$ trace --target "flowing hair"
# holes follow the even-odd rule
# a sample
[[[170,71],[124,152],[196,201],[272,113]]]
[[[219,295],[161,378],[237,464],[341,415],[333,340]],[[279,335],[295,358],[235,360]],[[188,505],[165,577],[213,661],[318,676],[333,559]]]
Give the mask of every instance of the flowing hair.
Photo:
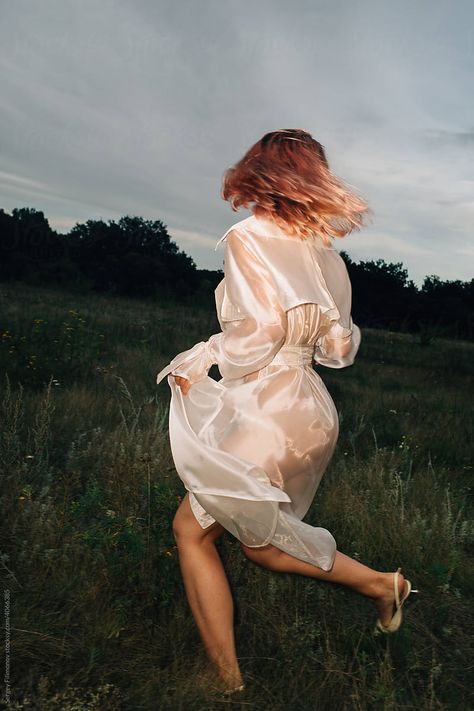
[[[274,221],[277,225],[291,235],[304,239],[318,233],[326,245],[331,244],[330,236],[343,237],[363,225],[364,218],[372,214],[365,200],[354,192],[337,177],[330,170],[323,146],[304,129],[282,129],[267,133],[249,149],[237,163],[225,171],[220,196],[230,204],[234,212],[242,206],[249,209],[250,203],[254,203],[252,212],[257,217]]]

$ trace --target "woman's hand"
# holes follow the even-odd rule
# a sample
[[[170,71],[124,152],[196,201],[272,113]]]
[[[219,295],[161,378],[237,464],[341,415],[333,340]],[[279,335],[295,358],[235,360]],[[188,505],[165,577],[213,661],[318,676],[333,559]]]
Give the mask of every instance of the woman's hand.
[[[185,378],[181,376],[173,376],[175,379],[177,385],[181,388],[183,395],[186,395],[188,391],[191,386],[191,382]]]

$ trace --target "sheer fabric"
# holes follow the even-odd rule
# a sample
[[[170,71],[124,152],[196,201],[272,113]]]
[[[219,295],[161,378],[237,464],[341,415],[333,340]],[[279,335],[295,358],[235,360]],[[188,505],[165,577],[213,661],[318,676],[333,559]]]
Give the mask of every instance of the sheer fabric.
[[[191,508],[203,529],[217,521],[248,547],[271,544],[326,571],[332,569],[337,544],[329,531],[303,522],[336,445],[339,429],[338,416],[333,400],[313,364],[334,368],[347,367],[353,363],[361,341],[360,329],[351,320],[351,287],[345,264],[336,250],[325,246],[318,236],[303,242],[287,235],[273,223],[251,217],[234,224],[217,243],[225,239],[224,278],[215,290],[217,313],[222,331],[176,356],[158,373],[157,383],[167,375],[171,393],[169,424],[170,442],[176,469],[189,493]],[[171,375],[182,375],[193,384],[185,396]],[[212,363],[217,365],[222,377],[218,382],[207,375]]]

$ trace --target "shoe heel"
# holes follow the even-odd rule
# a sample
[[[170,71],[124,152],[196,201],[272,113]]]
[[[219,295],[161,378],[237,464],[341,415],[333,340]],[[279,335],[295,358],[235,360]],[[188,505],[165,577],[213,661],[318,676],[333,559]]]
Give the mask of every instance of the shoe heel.
[[[231,689],[224,690],[222,693],[226,696],[228,697],[238,692],[242,692],[246,689],[244,684],[241,685]]]
[[[383,626],[379,618],[377,621],[374,631],[376,634],[380,633],[389,634],[397,631],[401,624],[403,615],[402,610],[404,604],[413,602],[412,593],[418,594],[419,590],[412,588],[411,581],[405,578],[406,590],[400,600],[398,591],[397,582],[398,575],[401,571],[400,566],[394,575],[394,585],[396,610],[388,626]]]

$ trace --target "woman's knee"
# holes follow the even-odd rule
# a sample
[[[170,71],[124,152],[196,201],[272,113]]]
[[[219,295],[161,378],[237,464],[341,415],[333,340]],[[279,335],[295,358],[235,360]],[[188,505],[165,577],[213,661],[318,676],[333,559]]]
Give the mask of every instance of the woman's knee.
[[[172,522],[172,531],[176,544],[186,535],[187,529],[185,522],[180,515],[176,512]]]
[[[177,510],[173,519],[172,526],[173,535],[177,546],[188,543],[200,543],[207,540],[214,541],[224,530],[222,526],[216,522],[204,530],[198,522],[189,504],[188,495],[186,495]]]
[[[199,525],[196,520],[188,502],[188,495],[186,495],[181,502],[174,516],[172,523],[172,530],[176,543],[178,543],[187,538],[196,536],[197,532],[196,525]]]
[[[241,543],[241,549],[246,557],[253,562],[264,567],[273,567],[280,551],[270,544],[262,547],[251,547]]]

